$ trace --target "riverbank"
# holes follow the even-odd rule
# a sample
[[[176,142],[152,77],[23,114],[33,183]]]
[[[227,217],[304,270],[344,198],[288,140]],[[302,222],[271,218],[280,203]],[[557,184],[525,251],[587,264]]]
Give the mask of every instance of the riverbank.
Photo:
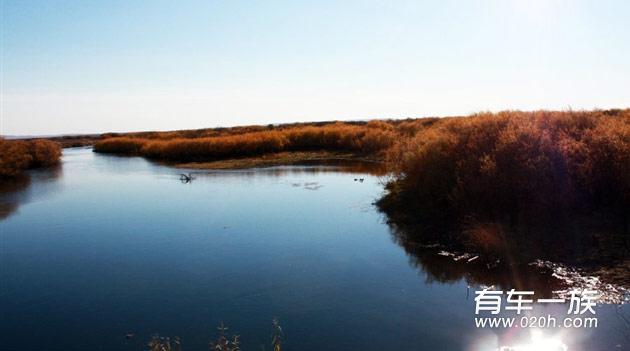
[[[389,221],[409,242],[438,242],[456,250],[478,253],[487,259],[513,263],[526,263],[541,259],[567,264],[628,287],[629,275],[627,269],[630,244],[630,228],[627,215],[630,209],[630,110],[559,112],[555,111],[484,113],[465,118],[447,119],[397,144],[389,153],[389,164],[394,175],[378,205]]]
[[[336,122],[319,126],[311,125],[284,127],[268,127],[262,130],[229,133],[224,131],[218,136],[187,137],[164,135],[159,135],[140,137],[115,137],[102,140],[93,145],[95,152],[142,156],[153,160],[174,163],[205,162],[256,157],[276,153],[323,152],[360,154],[372,157],[379,156],[394,144],[396,136],[393,125],[380,121],[372,121],[364,124],[356,124]]]
[[[258,168],[288,165],[319,163],[325,163],[335,161],[366,162],[384,164],[384,158],[372,157],[350,153],[318,151],[312,152],[286,152],[267,154],[256,157],[252,157],[240,158],[203,162],[176,163],[172,165],[177,168],[217,170],[235,169]]]

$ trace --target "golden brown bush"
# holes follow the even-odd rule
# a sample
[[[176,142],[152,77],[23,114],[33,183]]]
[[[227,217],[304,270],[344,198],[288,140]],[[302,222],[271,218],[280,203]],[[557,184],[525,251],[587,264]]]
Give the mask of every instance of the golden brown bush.
[[[113,137],[111,138],[107,138],[103,140],[97,141],[94,146],[94,151],[98,152],[109,153],[116,153],[123,154],[134,155],[139,153],[142,147],[147,141],[146,139],[142,138],[120,137]]]
[[[24,170],[28,168],[32,158],[28,151],[28,146],[26,142],[18,141],[7,141],[0,139],[0,177],[9,177],[16,176]]]
[[[0,177],[13,177],[18,175],[27,169],[32,168],[47,167],[58,163],[61,155],[61,149],[58,143],[45,140],[21,141],[11,141],[0,139]]]
[[[396,139],[394,129],[387,122],[372,121],[366,124],[328,123],[320,126],[314,125],[284,126],[276,128],[262,126],[260,130],[253,127],[230,128],[230,132],[225,132],[216,136],[202,137],[181,137],[167,138],[173,135],[181,135],[179,132],[175,134],[163,133],[149,135],[143,132],[145,138],[125,137],[110,137],[97,142],[93,147],[96,152],[127,154],[137,154],[154,159],[174,161],[200,161],[253,156],[284,151],[307,151],[311,150],[342,151],[370,154],[382,151],[390,147]],[[248,132],[239,133],[244,130]]]
[[[630,109],[606,111],[554,111],[482,113],[463,118],[449,118],[433,123],[395,144],[388,152],[389,169],[394,171],[394,178],[387,186],[387,193],[378,203],[393,227],[414,242],[422,241],[437,242],[469,251],[481,253],[503,260],[528,262],[539,258],[590,264],[597,262],[608,264],[627,258],[628,228],[628,214],[630,210]],[[414,121],[404,121],[397,126],[400,135],[406,135],[400,128],[414,128]]]
[[[47,140],[34,140],[29,143],[29,152],[32,158],[31,163],[29,167],[33,168],[53,166],[59,162],[61,155],[61,149],[58,143]]]
[[[390,151],[390,162],[397,175],[393,185],[397,193],[420,208],[451,208],[463,215],[477,214],[494,215],[508,214],[513,220],[524,211],[542,211],[546,209],[570,209],[603,206],[628,209],[630,182],[630,110],[622,110],[613,115],[603,111],[581,112],[553,112],[549,111],[485,113],[463,118],[453,118],[441,121],[399,144]]]

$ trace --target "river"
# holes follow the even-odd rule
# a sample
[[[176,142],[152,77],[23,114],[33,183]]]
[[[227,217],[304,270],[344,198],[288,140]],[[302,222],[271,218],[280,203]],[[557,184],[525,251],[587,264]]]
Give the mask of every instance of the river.
[[[448,254],[425,256],[402,242],[373,204],[382,194],[384,177],[361,168],[326,165],[293,166],[231,171],[194,171],[192,182],[181,182],[178,170],[133,157],[120,157],[95,154],[89,149],[65,149],[60,169],[31,172],[29,178],[3,184],[0,196],[0,350],[144,350],[152,333],[181,337],[183,350],[205,350],[222,320],[232,333],[240,335],[244,351],[270,349],[271,321],[277,317],[283,329],[284,350],[496,350],[499,346],[529,343],[531,330],[475,328],[475,297],[480,275],[492,281],[494,271],[468,270],[466,264],[452,264]],[[630,350],[629,316],[627,305],[596,305],[597,328],[543,330],[544,334],[562,341],[571,350]],[[567,303],[534,307],[538,315],[566,316]],[[549,281],[539,277],[531,289],[548,286]]]

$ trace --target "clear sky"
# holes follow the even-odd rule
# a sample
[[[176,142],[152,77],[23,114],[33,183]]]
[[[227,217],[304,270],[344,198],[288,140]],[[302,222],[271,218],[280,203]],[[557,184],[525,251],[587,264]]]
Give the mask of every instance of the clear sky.
[[[238,0],[160,1],[109,0],[105,1],[2,1],[2,122],[0,135],[25,135],[143,130],[161,130],[300,121],[343,119],[395,118],[466,114],[483,110],[522,109],[578,109],[630,107],[630,1],[564,1],[542,0],[463,1],[325,0],[310,1]]]

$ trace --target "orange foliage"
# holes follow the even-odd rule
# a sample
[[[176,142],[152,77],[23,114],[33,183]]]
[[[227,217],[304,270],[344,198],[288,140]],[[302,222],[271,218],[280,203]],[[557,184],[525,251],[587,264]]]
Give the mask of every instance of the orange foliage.
[[[28,151],[28,147],[27,143],[19,141],[7,141],[0,139],[0,177],[10,177],[15,176],[22,172],[25,169],[27,169],[31,161],[31,157]]]
[[[408,204],[423,208],[451,208],[466,216],[471,213],[508,214],[514,218],[524,211],[565,208],[583,208],[600,205],[628,209],[630,202],[630,110],[583,112],[552,112],[548,111],[485,113],[463,118],[449,118],[439,122],[394,147],[390,152],[390,163],[398,176],[389,189],[396,189],[392,196],[403,196]]]
[[[174,161],[200,161],[255,156],[273,152],[318,150],[333,151],[347,151],[361,153],[374,153],[387,149],[394,143],[395,133],[392,126],[386,122],[378,121],[360,125],[347,123],[330,123],[322,126],[312,125],[275,128],[266,128],[261,131],[251,131],[254,127],[246,127],[249,132],[243,133],[233,132],[226,132],[218,136],[189,138],[179,137],[169,139],[157,134],[152,134],[150,139],[146,133],[144,138],[130,137],[117,137],[107,138],[97,142],[93,147],[96,152],[131,154],[136,154],[155,159]]]
[[[29,153],[32,158],[31,163],[28,167],[32,168],[47,167],[52,166],[58,163],[60,159],[61,155],[61,148],[57,143],[46,140],[34,140],[29,142]]]
[[[47,167],[58,163],[61,155],[61,149],[59,144],[47,140],[17,141],[8,141],[0,138],[0,177],[13,177],[18,175],[27,169],[32,168]]]
[[[146,139],[127,137],[114,137],[112,138],[108,138],[99,141],[95,143],[94,148],[95,151],[106,153],[133,154],[138,154],[143,145],[146,143]]]

